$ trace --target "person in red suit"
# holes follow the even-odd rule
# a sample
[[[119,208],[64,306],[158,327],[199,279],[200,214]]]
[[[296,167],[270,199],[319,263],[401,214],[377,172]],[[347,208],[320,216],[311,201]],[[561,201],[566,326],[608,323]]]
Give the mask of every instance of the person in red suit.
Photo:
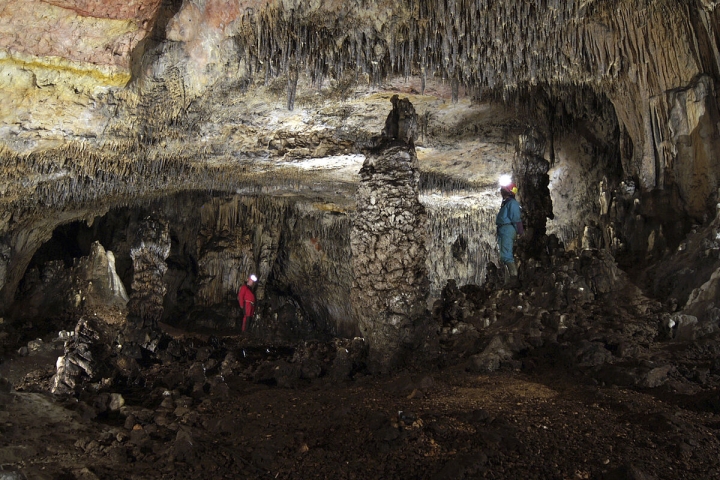
[[[246,331],[249,318],[255,313],[255,303],[256,299],[253,288],[257,280],[257,276],[251,273],[246,282],[244,282],[239,291],[237,298],[244,315],[242,325],[242,332]]]

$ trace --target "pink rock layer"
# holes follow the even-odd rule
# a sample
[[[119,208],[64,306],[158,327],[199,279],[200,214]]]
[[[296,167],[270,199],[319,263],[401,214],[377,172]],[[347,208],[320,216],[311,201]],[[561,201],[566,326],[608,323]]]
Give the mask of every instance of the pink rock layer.
[[[50,5],[54,5],[64,9],[75,11],[79,16],[115,19],[129,19],[134,20],[139,24],[153,19],[162,0],[129,0],[123,1],[101,0],[48,0],[41,3],[46,3]]]
[[[6,50],[11,54],[20,54],[38,57],[58,57],[81,64],[103,65],[129,69],[131,51],[150,31],[162,0],[58,0],[51,2],[36,0],[0,0],[0,48]]]

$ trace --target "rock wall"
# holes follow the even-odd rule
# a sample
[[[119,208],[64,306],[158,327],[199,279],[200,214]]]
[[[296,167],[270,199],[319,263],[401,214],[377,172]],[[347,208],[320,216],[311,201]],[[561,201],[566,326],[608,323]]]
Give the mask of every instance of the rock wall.
[[[548,174],[551,164],[544,158],[546,140],[539,132],[532,129],[519,136],[516,148],[516,154],[513,164],[513,179],[518,188],[517,200],[522,204],[522,220],[526,231],[521,238],[527,254],[534,255],[543,248],[543,239],[546,235],[547,229],[547,221],[554,218],[552,202],[549,187],[550,180]]]
[[[285,199],[233,196],[211,199],[201,207],[201,227],[197,232],[196,249],[192,256],[197,259],[198,274],[194,305],[198,307],[214,307],[221,304],[237,306],[236,296],[240,286],[250,273],[255,273],[259,279],[256,290],[260,316],[279,307],[283,299],[297,305],[308,329],[320,334],[354,335],[358,333],[349,305],[351,278],[351,266],[349,262],[349,218],[346,212],[331,204],[313,204]]]
[[[360,334],[351,306],[352,266],[350,250],[350,213],[325,204],[312,206],[301,203],[295,205],[289,216],[283,222],[281,247],[272,274],[274,291],[295,298],[317,330],[345,337],[352,337]]]
[[[240,287],[250,274],[256,274],[259,279],[256,295],[262,299],[269,275],[276,258],[280,233],[280,224],[286,216],[287,206],[285,202],[259,202],[255,199],[235,196],[228,198],[215,198],[201,207],[201,225],[197,242],[197,253],[200,284],[196,299],[197,304],[208,306],[234,299]]]
[[[15,320],[41,323],[47,320],[56,324],[56,328],[63,327],[67,319],[74,323],[79,315],[108,310],[115,310],[119,312],[126,312],[126,306],[129,299],[125,288],[116,271],[115,264],[115,257],[112,251],[106,251],[99,242],[93,242],[88,256],[75,259],[72,265],[66,266],[64,260],[54,260],[41,264],[35,264],[25,273],[13,305],[9,306],[8,312]]]
[[[686,87],[670,92],[668,96],[669,109],[667,126],[670,132],[671,159],[665,166],[666,182],[676,185],[687,212],[694,218],[700,221],[706,221],[714,208],[714,204],[717,199],[716,191],[720,169],[720,117],[715,82],[711,77],[703,74]]]
[[[0,4],[0,88],[2,100],[0,104],[0,129],[4,142],[20,149],[32,149],[45,138],[60,140],[65,136],[95,137],[102,134],[108,118],[103,97],[109,88],[126,86],[132,77],[133,57],[141,55],[142,43],[152,32],[162,0],[116,1],[65,0],[55,1],[34,0],[22,1],[3,0]],[[18,134],[30,143],[16,142]]]
[[[469,285],[481,285],[485,282],[487,265],[491,262],[497,263],[498,254],[496,236],[495,216],[500,205],[500,198],[498,194],[491,208],[481,204],[462,205],[462,209],[455,205],[440,206],[436,205],[427,205],[427,256],[426,267],[430,284],[428,294],[429,306],[439,297],[448,280],[453,279],[458,286]]]

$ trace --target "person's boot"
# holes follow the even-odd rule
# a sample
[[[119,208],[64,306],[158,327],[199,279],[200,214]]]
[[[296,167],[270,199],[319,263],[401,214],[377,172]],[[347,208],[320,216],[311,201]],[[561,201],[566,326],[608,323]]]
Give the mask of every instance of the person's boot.
[[[517,264],[514,262],[506,264],[508,276],[507,275],[506,286],[510,288],[516,288],[520,286],[518,274]]]
[[[499,279],[502,286],[507,286],[510,280],[510,275],[509,271],[508,264],[502,261],[501,261],[500,265],[501,265],[498,272]]]

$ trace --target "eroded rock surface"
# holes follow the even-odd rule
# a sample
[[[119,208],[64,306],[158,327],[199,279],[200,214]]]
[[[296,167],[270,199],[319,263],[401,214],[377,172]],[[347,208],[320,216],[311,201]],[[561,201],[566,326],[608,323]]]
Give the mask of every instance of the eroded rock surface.
[[[169,228],[167,222],[148,217],[139,227],[131,253],[133,261],[133,274],[132,291],[129,306],[129,317],[140,328],[154,329],[162,317],[163,309],[163,301],[166,291],[166,287],[163,278],[167,270],[166,260],[170,252]]]
[[[362,178],[357,195],[357,209],[353,218],[350,243],[352,252],[353,271],[352,304],[362,333],[369,344],[371,360],[376,370],[392,368],[405,358],[410,349],[418,345],[418,336],[422,336],[427,318],[424,314],[428,283],[427,271],[425,267],[427,219],[425,210],[418,198],[419,176],[413,140],[415,120],[414,110],[409,100],[393,97],[393,110],[389,115],[378,146],[369,153],[360,173]]]

